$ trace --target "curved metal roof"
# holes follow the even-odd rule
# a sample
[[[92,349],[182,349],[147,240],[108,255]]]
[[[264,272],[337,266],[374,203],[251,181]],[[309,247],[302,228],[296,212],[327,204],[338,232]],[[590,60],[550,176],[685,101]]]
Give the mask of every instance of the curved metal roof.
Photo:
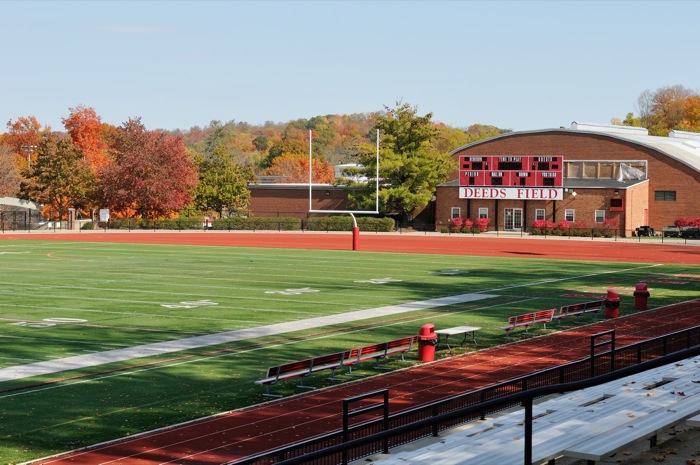
[[[497,139],[530,134],[554,133],[575,134],[588,134],[607,137],[636,144],[654,150],[687,166],[700,173],[700,133],[685,133],[677,131],[672,132],[675,137],[648,136],[646,129],[620,126],[609,126],[590,124],[583,124],[572,122],[573,129],[549,129],[515,132],[508,133],[467,144],[449,153],[454,154],[468,147],[489,142]]]

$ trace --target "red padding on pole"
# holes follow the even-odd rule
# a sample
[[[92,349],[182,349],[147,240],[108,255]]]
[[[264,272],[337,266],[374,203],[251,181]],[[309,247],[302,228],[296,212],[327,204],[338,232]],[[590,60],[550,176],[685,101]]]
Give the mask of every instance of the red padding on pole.
[[[359,250],[359,241],[360,231],[359,227],[353,227],[353,235],[352,250]]]

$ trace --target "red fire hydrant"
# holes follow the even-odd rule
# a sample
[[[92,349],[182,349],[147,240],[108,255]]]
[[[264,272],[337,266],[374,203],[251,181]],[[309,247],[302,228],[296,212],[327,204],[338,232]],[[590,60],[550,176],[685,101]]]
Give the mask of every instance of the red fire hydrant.
[[[435,348],[438,342],[438,337],[434,330],[434,324],[425,324],[420,328],[418,336],[418,359],[425,362],[434,361],[435,355]]]
[[[618,293],[612,289],[608,289],[606,298],[604,299],[605,313],[606,318],[614,318],[618,317],[619,312],[620,300]]]
[[[634,304],[635,306],[635,310],[647,310],[648,306],[648,299],[650,295],[648,288],[646,283],[638,283],[633,294],[635,298]]]

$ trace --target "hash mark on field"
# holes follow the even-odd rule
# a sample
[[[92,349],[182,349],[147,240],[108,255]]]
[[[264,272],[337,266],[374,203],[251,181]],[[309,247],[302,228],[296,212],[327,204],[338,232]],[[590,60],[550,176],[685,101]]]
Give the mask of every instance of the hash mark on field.
[[[401,280],[388,277],[386,278],[375,278],[367,280],[357,280],[353,282],[358,283],[363,283],[378,284],[382,284],[394,282],[401,282]]]
[[[321,291],[307,287],[306,288],[292,289],[287,289],[280,291],[267,291],[264,293],[269,294],[293,295],[298,295],[308,293],[317,293]]]

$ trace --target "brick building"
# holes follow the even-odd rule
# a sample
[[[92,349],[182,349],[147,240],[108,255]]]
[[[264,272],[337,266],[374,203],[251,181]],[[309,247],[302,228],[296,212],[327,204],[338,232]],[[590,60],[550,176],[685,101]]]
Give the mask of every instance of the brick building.
[[[437,187],[435,199],[435,224],[445,226],[454,217],[470,218],[489,217],[491,230],[512,231],[529,230],[535,220],[545,220],[557,223],[566,220],[594,225],[613,218],[619,220],[619,234],[630,235],[638,226],[649,225],[659,232],[664,226],[673,224],[677,217],[700,217],[700,205],[697,192],[700,187],[700,134],[672,131],[669,137],[649,136],[645,128],[581,124],[574,122],[571,129],[554,129],[509,133],[463,146],[451,152],[458,161],[462,155],[474,160],[481,156],[498,156],[505,160],[523,157],[562,157],[563,182],[553,200],[544,200],[536,193],[528,198],[514,199],[507,196],[489,195],[489,189],[460,189],[459,172],[455,173],[452,180]],[[493,191],[505,191],[499,187]]]
[[[311,216],[308,210],[347,210],[353,207],[347,196],[347,187],[319,184],[312,185],[311,196],[311,209],[309,199],[309,184],[262,183],[249,185],[250,197],[248,208],[253,216],[260,217],[290,217],[305,220]]]

